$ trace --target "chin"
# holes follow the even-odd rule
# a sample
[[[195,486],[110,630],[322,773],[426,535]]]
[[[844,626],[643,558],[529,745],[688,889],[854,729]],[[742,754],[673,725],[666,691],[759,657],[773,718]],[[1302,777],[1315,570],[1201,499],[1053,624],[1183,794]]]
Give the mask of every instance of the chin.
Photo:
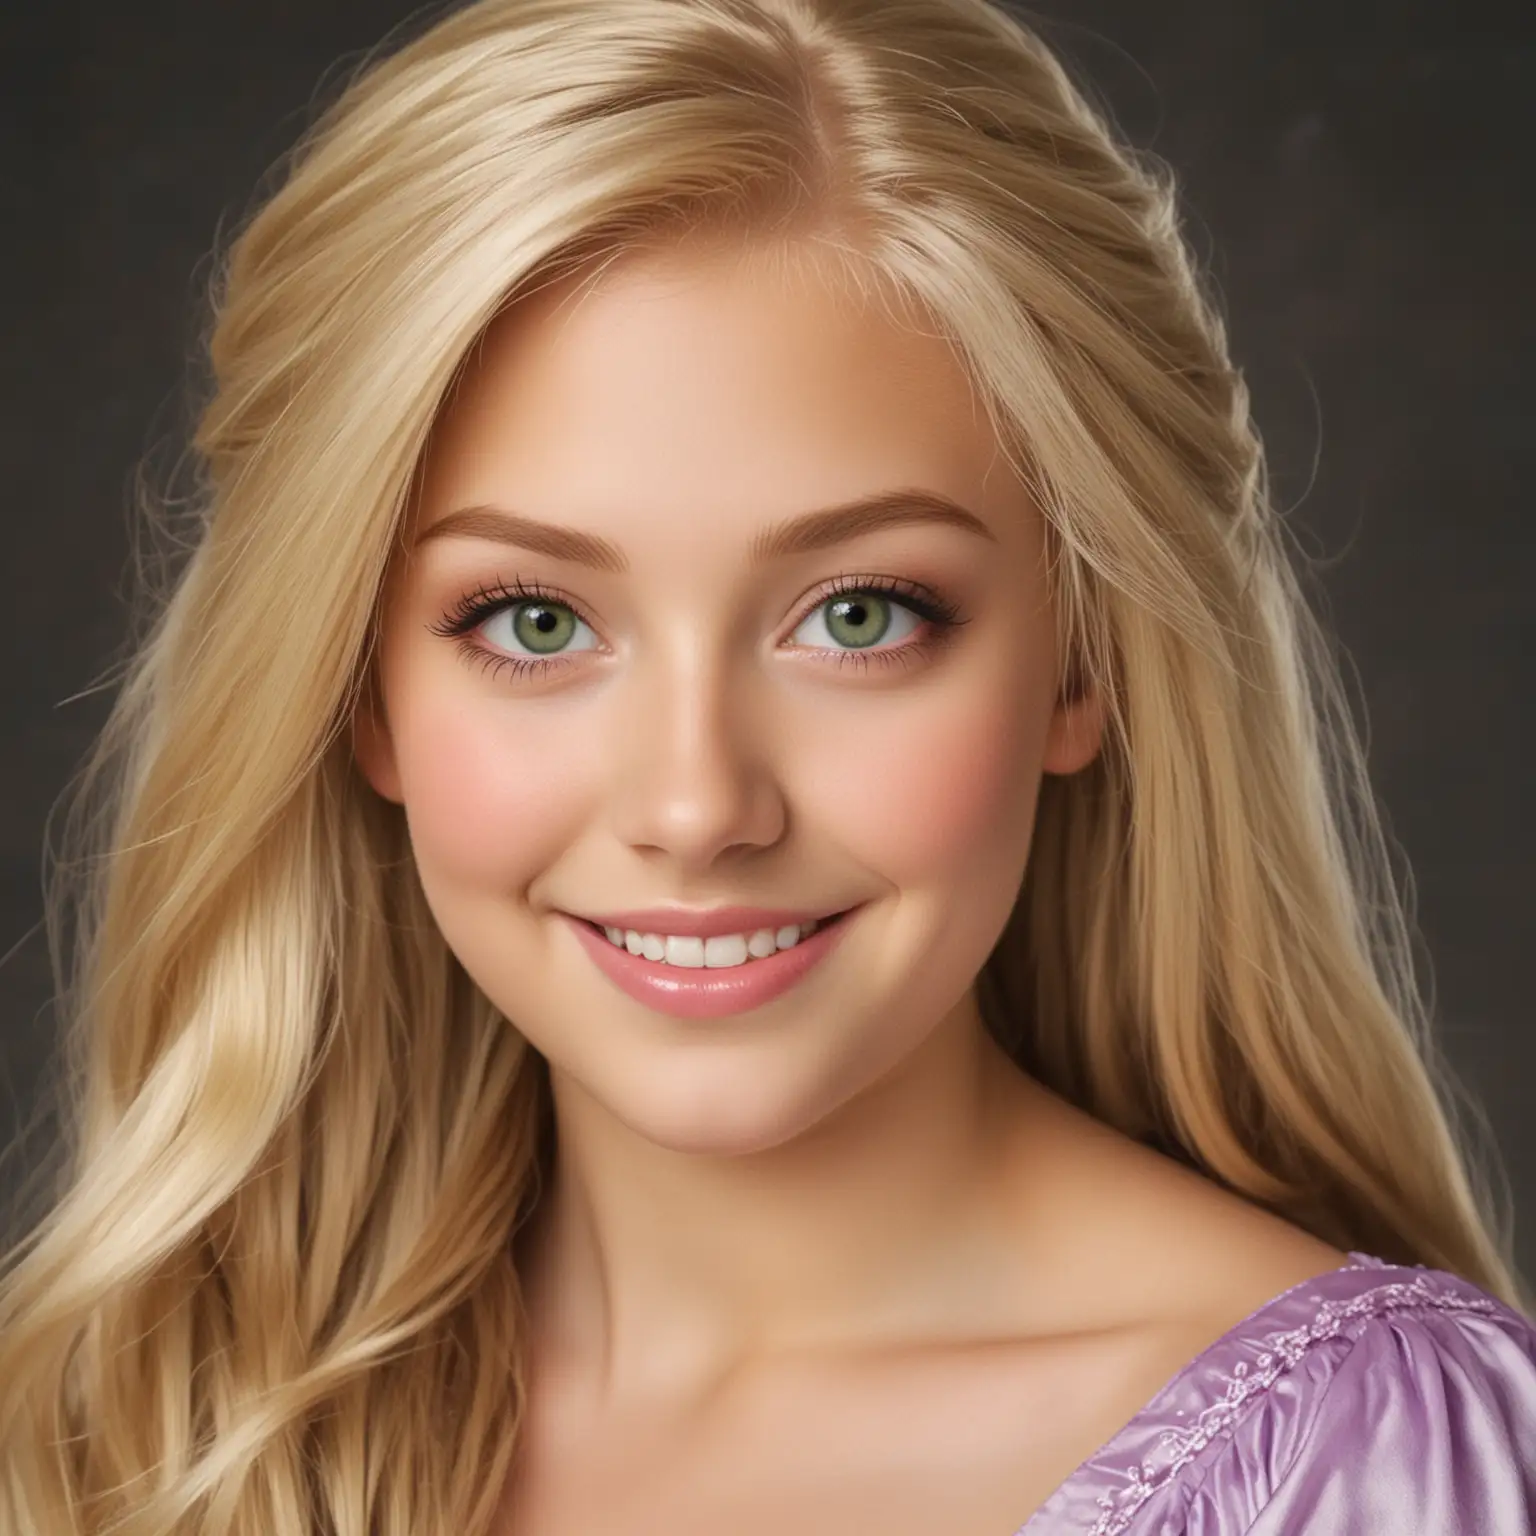
[[[777,1060],[766,1060],[757,1052],[741,1053],[736,1060],[679,1060],[685,1052],[668,1053],[615,1081],[611,1069],[603,1074],[607,1081],[589,1080],[581,1084],[582,1097],[653,1146],[696,1156],[739,1157],[766,1152],[788,1145],[826,1122],[852,1094],[830,1061],[793,1061],[782,1041],[775,1043]]]

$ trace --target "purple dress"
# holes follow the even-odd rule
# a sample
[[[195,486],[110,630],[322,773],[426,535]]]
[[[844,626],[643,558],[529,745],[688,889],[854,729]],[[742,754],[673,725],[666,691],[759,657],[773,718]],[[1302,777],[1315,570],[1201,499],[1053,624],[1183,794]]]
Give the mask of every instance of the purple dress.
[[[1180,1371],[1143,1410],[1053,1493],[1016,1536],[1524,1536],[1536,1531],[1536,1327],[1475,1285],[1440,1271],[1394,1265],[1354,1252],[1348,1265],[1287,1290],[1237,1325]]]

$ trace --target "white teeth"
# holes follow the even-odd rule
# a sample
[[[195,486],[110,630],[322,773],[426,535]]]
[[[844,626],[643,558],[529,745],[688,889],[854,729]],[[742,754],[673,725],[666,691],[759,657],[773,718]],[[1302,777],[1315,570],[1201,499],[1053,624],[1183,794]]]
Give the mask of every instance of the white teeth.
[[[691,936],[661,935],[607,926],[602,929],[610,942],[636,956],[685,968],[732,968],[792,947],[815,931],[819,924],[815,920],[801,925],[787,925],[777,930],[763,929],[754,932],[712,936],[707,939]]]
[[[702,968],[705,963],[705,944],[703,939],[695,936],[667,936],[665,940],[665,961],[671,965],[692,968]]]
[[[703,946],[703,959],[705,967],[718,968],[742,965],[747,961],[748,955],[746,939],[740,934],[719,936],[712,936],[706,939]]]

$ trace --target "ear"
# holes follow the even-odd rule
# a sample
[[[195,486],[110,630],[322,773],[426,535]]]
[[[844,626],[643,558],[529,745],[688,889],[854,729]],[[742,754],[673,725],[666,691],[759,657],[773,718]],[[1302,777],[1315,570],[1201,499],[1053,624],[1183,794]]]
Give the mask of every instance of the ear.
[[[1101,694],[1091,687],[1084,687],[1074,693],[1063,694],[1058,700],[1046,737],[1042,771],[1049,774],[1070,775],[1087,766],[1097,755],[1101,747],[1105,721],[1105,714]]]
[[[396,804],[403,802],[394,746],[386,715],[374,684],[371,680],[360,692],[351,725],[353,754],[361,772],[376,792],[383,798]]]

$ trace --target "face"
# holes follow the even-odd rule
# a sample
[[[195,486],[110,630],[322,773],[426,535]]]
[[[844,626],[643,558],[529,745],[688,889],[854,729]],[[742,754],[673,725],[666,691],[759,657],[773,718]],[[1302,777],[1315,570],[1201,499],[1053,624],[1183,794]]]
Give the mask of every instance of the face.
[[[479,347],[434,432],[402,556],[387,589],[378,659],[380,708],[357,719],[357,758],[376,790],[403,806],[424,891],[447,941],[474,981],[549,1061],[560,1106],[612,1117],[651,1141],[682,1150],[740,1153],[776,1146],[816,1126],[951,1030],[975,1027],[972,983],[1007,919],[1024,873],[1040,774],[1073,772],[1095,754],[1100,727],[1092,700],[1061,703],[1041,525],[948,347],[911,311],[864,297],[812,261],[670,254],[610,268],[599,287],[554,286],[506,312]]]

